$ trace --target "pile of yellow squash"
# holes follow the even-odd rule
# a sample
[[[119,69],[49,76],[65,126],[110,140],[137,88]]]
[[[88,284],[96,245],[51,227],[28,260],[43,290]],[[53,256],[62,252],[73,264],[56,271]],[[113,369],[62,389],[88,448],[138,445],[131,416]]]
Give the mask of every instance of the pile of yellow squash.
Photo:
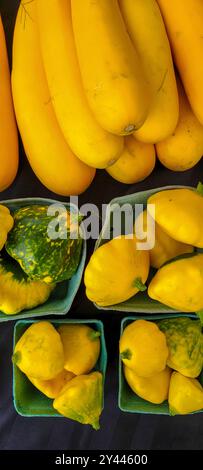
[[[198,249],[203,249],[203,187],[200,182],[197,189],[184,188],[164,190],[150,196],[147,202],[147,210],[140,214],[136,220],[133,234],[119,236],[100,246],[93,254],[86,268],[84,279],[86,287],[86,296],[100,307],[107,307],[127,300],[141,291],[147,290],[149,297],[181,312],[200,312],[203,308],[203,253]],[[153,248],[142,249],[142,241],[149,243],[152,237],[150,230],[154,225],[149,223],[149,231],[147,239],[138,241],[137,235],[141,226],[146,234],[150,218],[154,215],[151,209],[155,209],[155,244]],[[146,286],[151,266],[157,270]]]
[[[191,168],[201,159],[203,152],[203,97],[202,88],[203,70],[202,63],[203,47],[201,36],[203,17],[203,5],[201,0],[179,0],[177,8],[176,0],[98,0],[93,2],[89,0],[39,0],[32,2],[21,0],[16,20],[13,45],[12,90],[16,117],[26,154],[33,170],[41,182],[50,190],[61,195],[79,194],[86,190],[94,178],[96,169],[105,169],[116,180],[130,185],[148,177],[155,167],[156,157],[168,168],[175,171],[183,171]],[[4,84],[1,88],[0,101],[1,106],[0,135],[3,148],[0,176],[0,190],[5,189],[14,179],[18,165],[18,147],[11,93],[10,80],[2,23],[0,29],[0,74]],[[191,46],[194,53],[188,54]]]
[[[95,369],[100,353],[100,333],[87,325],[83,324],[61,324],[57,330],[49,321],[41,321],[33,323],[27,328],[18,341],[15,346],[12,358],[13,363],[24,373],[32,384],[41,392],[49,398],[53,400],[53,407],[57,412],[66,417],[84,424],[92,425],[95,430],[99,429],[99,419],[102,411],[103,403],[103,374]]]
[[[176,317],[178,318],[160,320],[156,323],[141,319],[130,323],[124,330],[120,339],[119,350],[120,348],[120,357],[123,363],[123,372],[126,380],[129,386],[135,394],[149,402],[156,404],[160,404],[167,400],[169,405],[170,415],[180,414],[184,415],[192,412],[201,410],[203,407],[203,389],[198,379],[202,371],[203,363],[203,356],[202,352],[203,344],[202,326],[200,320],[195,320],[185,317]]]

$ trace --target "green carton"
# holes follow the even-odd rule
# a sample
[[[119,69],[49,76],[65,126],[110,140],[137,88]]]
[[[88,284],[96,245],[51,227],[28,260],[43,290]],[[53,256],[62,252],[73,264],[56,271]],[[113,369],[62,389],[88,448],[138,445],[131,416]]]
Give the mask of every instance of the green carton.
[[[0,322],[33,317],[39,317],[47,315],[65,315],[69,311],[79,288],[81,281],[85,264],[86,256],[86,242],[84,238],[80,263],[74,276],[69,280],[57,284],[56,287],[48,300],[44,304],[29,310],[25,310],[18,314],[12,315],[7,315],[0,311]],[[70,204],[50,199],[38,198],[24,198],[20,199],[6,200],[0,202],[5,205],[10,209],[11,213],[22,207],[33,205],[45,204],[50,205],[54,203],[59,203],[64,205],[68,210],[74,210],[73,204],[70,208]]]
[[[118,405],[121,410],[125,412],[134,413],[146,414],[169,415],[169,411],[168,402],[166,401],[159,405],[148,402],[135,394],[131,389],[127,383],[124,376],[123,371],[123,367],[121,359],[119,357],[119,384]],[[153,319],[148,315],[143,316],[139,315],[139,316],[126,317],[122,320],[121,325],[121,335],[126,327],[132,322],[139,319],[142,319],[150,321],[155,321],[162,320],[167,318],[188,317],[194,319],[194,322],[197,318],[196,315],[191,314],[181,314],[177,314],[163,315],[154,315]],[[203,385],[203,371],[200,377],[201,384]],[[203,412],[203,408],[202,410],[194,413]]]
[[[17,366],[13,364],[13,398],[15,409],[19,415],[29,417],[63,417],[53,409],[52,404],[53,400],[47,397],[35,388],[25,375]],[[86,324],[100,332],[101,348],[101,353],[95,368],[103,374],[103,386],[104,386],[107,362],[107,354],[105,340],[103,323],[101,321],[92,319],[90,320],[76,320],[64,319],[62,320],[56,320],[52,321],[53,326],[57,328],[59,326],[63,324]],[[25,331],[32,323],[36,323],[38,320],[20,320],[15,325],[14,332],[13,345],[14,349],[17,342]]]
[[[112,236],[112,209],[115,204],[122,208],[125,204],[129,205],[129,209],[137,204],[142,204],[144,209],[145,209],[147,205],[147,201],[150,196],[158,192],[169,189],[183,188],[185,186],[166,186],[163,187],[152,189],[113,199],[109,204],[108,207],[104,224],[98,240],[95,245],[95,250],[100,246],[108,241],[107,237],[108,237],[109,232]],[[142,313],[152,314],[159,313],[177,313],[177,311],[163,304],[148,297],[146,290],[137,294],[133,297],[126,301],[118,304],[106,307],[100,307],[95,302],[95,305],[98,309],[119,311],[129,313],[127,312]],[[123,234],[125,225],[124,218],[124,214],[121,218],[121,230]],[[150,276],[154,275],[153,274],[154,270],[150,270]]]

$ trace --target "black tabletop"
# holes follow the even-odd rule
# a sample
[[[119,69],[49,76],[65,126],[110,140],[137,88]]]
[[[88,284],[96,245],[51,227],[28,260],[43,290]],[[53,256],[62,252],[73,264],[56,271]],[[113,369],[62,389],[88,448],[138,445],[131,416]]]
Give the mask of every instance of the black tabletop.
[[[108,354],[108,364],[105,388],[105,406],[101,420],[101,429],[96,432],[88,426],[84,426],[62,418],[24,418],[18,415],[14,409],[12,395],[12,366],[11,361],[13,332],[15,321],[10,321],[0,324],[0,449],[26,449],[91,450],[95,449],[112,450],[175,449],[203,449],[203,427],[201,414],[179,417],[122,413],[118,407],[118,345],[120,325],[123,314],[109,311],[100,312],[86,298],[83,284],[82,283],[69,314],[69,318],[100,318],[104,323]],[[203,180],[203,159],[196,167],[183,173],[170,172],[158,164],[152,175],[141,183],[129,186],[117,183],[104,171],[98,171],[95,179],[91,186],[84,194],[79,197],[79,205],[89,202],[97,204],[101,208],[101,203],[107,203],[114,197],[129,194],[146,189],[154,188],[170,184],[175,184],[196,186],[199,180]],[[21,160],[19,171],[15,182],[9,189],[0,194],[0,200],[21,197],[31,197],[36,196],[53,198],[63,201],[68,199],[57,196],[42,186],[33,173],[27,161],[21,144],[20,153]],[[10,62],[12,53],[12,36],[18,2],[17,0],[0,0],[0,8],[6,33]],[[93,246],[93,241],[88,241],[88,256],[90,256]]]

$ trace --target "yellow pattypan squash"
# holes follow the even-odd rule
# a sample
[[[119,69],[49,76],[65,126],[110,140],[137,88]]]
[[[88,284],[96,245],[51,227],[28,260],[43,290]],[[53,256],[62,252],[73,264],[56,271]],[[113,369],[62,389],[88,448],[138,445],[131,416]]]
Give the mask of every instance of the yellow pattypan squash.
[[[196,247],[203,248],[203,185],[200,183],[197,190],[189,189],[190,188],[163,190],[149,197],[148,202],[148,210],[150,213],[151,209],[150,204],[155,204],[155,220],[169,236],[179,241]]]
[[[170,383],[171,369],[167,367],[161,372],[156,374],[151,377],[142,377],[138,376],[135,372],[124,365],[124,375],[127,382],[130,387],[133,391],[135,393],[140,397],[152,403],[156,404],[160,404],[168,398],[169,385]]]
[[[84,281],[86,288],[86,294],[89,299],[101,306],[108,306],[122,302],[130,298],[136,294],[141,290],[145,290],[144,284],[148,278],[149,270],[149,253],[145,250],[137,250],[137,241],[135,237],[129,238],[122,236],[113,239],[99,247],[93,254],[85,271]]]
[[[201,385],[197,379],[188,378],[184,376],[178,372],[173,372],[171,378],[169,392],[169,404],[170,414],[173,415],[179,414],[183,415],[198,411],[203,408],[203,389]]]
[[[165,334],[161,332],[156,324],[150,321],[142,320],[136,320],[128,325],[125,329],[120,339],[119,347],[121,358],[124,364],[135,372],[138,376],[145,377],[150,377],[162,371],[166,368],[166,363],[169,351],[167,346]]]
[[[177,310],[184,312],[197,312],[203,310],[203,254],[199,253],[185,258],[172,261],[160,268],[155,275],[149,285],[148,292],[149,297]]]
[[[8,233],[13,227],[14,222],[13,217],[12,217],[8,208],[2,205],[0,205],[0,249],[1,251],[7,241],[7,237]]]
[[[34,323],[29,327],[25,331],[15,346],[14,353],[12,359],[15,364],[28,376],[42,380],[49,380],[55,378],[64,368],[64,354],[62,342],[59,334],[50,322],[46,321],[39,321],[41,322]]]
[[[76,375],[87,374],[93,369],[96,364],[99,357],[100,351],[100,333],[94,330],[87,325],[79,324],[69,324],[67,325],[63,325],[59,327],[58,331],[61,337],[62,342],[64,350],[65,361],[64,368],[68,371],[70,371]]]
[[[202,328],[200,320],[181,317],[179,318],[173,318],[161,320],[158,324],[159,328],[165,333],[169,351],[169,355],[167,361],[168,366],[186,376],[193,378],[198,377],[202,371],[203,363],[203,341]]]
[[[53,407],[61,414],[66,417],[84,424],[90,424],[95,430],[99,430],[99,418],[102,412],[103,392],[103,378],[101,372],[93,372],[88,375],[81,375],[74,378],[65,385],[58,396],[53,403]]]
[[[54,399],[52,398],[56,398],[59,394],[64,385],[70,380],[72,380],[75,376],[73,373],[69,372],[64,369],[63,371],[59,373],[56,377],[50,380],[44,380],[36,379],[30,376],[28,376],[28,378],[33,385],[40,391],[49,398]]]
[[[135,234],[140,233],[140,230],[147,233],[147,238],[143,242],[147,242],[152,243],[155,237],[155,243],[153,248],[149,249],[150,257],[150,265],[155,268],[160,268],[163,264],[172,259],[180,255],[187,253],[191,253],[195,250],[192,246],[178,241],[172,238],[155,222],[155,227],[150,223],[150,221],[152,218],[146,210],[137,217],[135,224]],[[155,228],[155,232],[154,234],[152,230]]]

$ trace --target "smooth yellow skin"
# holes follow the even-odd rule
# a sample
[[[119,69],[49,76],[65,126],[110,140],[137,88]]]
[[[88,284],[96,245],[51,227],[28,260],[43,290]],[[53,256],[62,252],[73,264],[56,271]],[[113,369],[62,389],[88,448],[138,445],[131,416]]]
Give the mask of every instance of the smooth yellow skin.
[[[171,374],[171,369],[167,367],[161,372],[152,376],[147,378],[138,376],[136,373],[124,365],[123,369],[125,378],[128,384],[135,394],[147,401],[156,404],[160,404],[168,398],[168,394]]]
[[[122,135],[130,134],[141,126],[146,119],[151,101],[151,90],[138,55],[131,42],[126,30],[125,25],[118,4],[117,0],[98,0],[96,1],[88,0],[81,2],[81,0],[71,0],[74,34],[82,78],[89,104],[97,120],[103,128],[115,134]]]
[[[128,184],[133,184],[143,180],[149,176],[152,172],[155,166],[156,160],[155,147],[151,144],[146,144],[139,142],[131,135],[125,137],[125,144],[124,149],[120,157],[115,164],[107,168],[107,172],[116,180],[123,183]]]
[[[194,113],[199,121],[203,124],[203,64],[202,60],[203,52],[202,30],[203,18],[203,4],[202,0],[156,0],[159,6],[165,23],[175,62],[181,76],[184,87]]]
[[[89,167],[82,162],[73,154],[68,145],[57,122],[52,103],[52,98],[46,80],[40,49],[39,37],[36,19],[36,1],[20,4],[14,32],[13,53],[12,87],[16,116],[27,157],[32,168],[39,180],[50,190],[56,193],[64,196],[78,194],[82,193],[91,183],[95,174],[95,170]]]
[[[145,74],[149,79],[153,95],[152,104],[147,119],[141,128],[135,132],[135,137],[139,140],[148,143],[155,143],[160,141],[172,134],[176,127],[178,119],[179,108],[176,82],[171,52],[169,43],[164,23],[158,6],[156,0],[119,0],[121,9],[129,34],[142,62]]]
[[[144,285],[148,277],[149,271],[149,253],[145,250],[140,251],[136,249],[136,238],[126,238],[122,236],[113,239],[98,248],[91,257],[85,271],[84,280],[86,288],[86,295],[91,301],[95,302],[100,306],[108,306],[122,302],[130,298],[139,292],[139,290],[134,283],[137,279],[141,279]]]
[[[149,297],[158,301],[170,307],[183,312],[196,312],[203,309],[203,254],[198,254],[189,258],[181,259],[172,262],[160,268],[153,278],[148,288],[148,293]]]
[[[171,190],[161,191],[149,197],[148,202],[148,211],[151,212],[150,204],[155,204],[155,217],[156,221],[167,234],[176,240],[196,247],[203,248],[203,197],[196,190],[188,189],[173,189]]]
[[[41,322],[34,323],[29,327],[25,331],[15,346],[13,360],[16,365],[28,376],[42,380],[49,380],[55,378],[64,368],[64,356],[63,347],[60,336],[51,323],[46,321],[39,321]]]
[[[19,282],[18,282],[12,272],[6,272],[0,268],[0,310],[7,315],[13,315],[25,310],[31,309],[37,306],[45,303],[50,296],[55,286],[54,284],[48,284],[42,281],[35,281],[23,282],[22,280],[19,287]]]
[[[8,233],[13,227],[14,223],[14,220],[10,213],[9,209],[6,207],[2,205],[0,205],[0,249],[1,251],[6,242]]]
[[[175,171],[185,171],[195,166],[203,156],[203,127],[197,119],[192,110],[183,88],[180,82],[178,82],[179,97],[180,105],[180,111],[178,124],[173,134],[168,138],[157,144],[156,147],[157,155],[161,163],[169,169]]]
[[[52,101],[57,118],[64,135],[72,150],[78,157],[87,164],[95,168],[105,168],[110,164],[117,160],[121,154],[124,144],[122,138],[109,133],[103,129],[97,122],[92,112],[89,107],[83,87],[74,40],[71,15],[71,0],[37,0],[38,12],[38,17],[41,47],[46,74],[49,86],[50,94],[54,97]]]
[[[93,372],[87,375],[81,375],[74,378],[65,385],[58,396],[53,403],[53,407],[61,414],[66,417],[84,424],[90,424],[95,430],[99,430],[99,419],[102,411],[103,379],[101,372]]]
[[[150,259],[150,265],[156,269],[160,268],[163,264],[172,259],[180,255],[187,253],[192,253],[195,249],[190,245],[179,242],[173,239],[155,222],[155,244],[153,249],[149,249]],[[147,233],[147,238],[142,241],[146,243],[148,237],[149,244],[154,235],[152,232],[152,226],[150,222],[151,215],[145,209],[137,218],[135,224],[135,234],[136,236],[140,230]],[[147,223],[148,217],[149,219],[149,223]]]
[[[62,342],[64,350],[65,362],[64,368],[69,371],[70,371],[76,375],[80,375],[89,373],[93,369],[96,364],[100,354],[100,339],[97,335],[98,333],[87,325],[73,324],[63,325],[59,327],[58,331],[61,337]]]
[[[68,381],[72,380],[75,376],[73,373],[69,372],[64,369],[63,371],[59,373],[56,377],[50,380],[42,380],[34,378],[30,376],[28,376],[28,378],[33,385],[40,391],[49,398],[53,399],[57,397],[59,394],[61,390]]]
[[[120,339],[119,348],[121,358],[124,364],[136,374],[141,377],[151,377],[163,371],[166,367],[166,363],[169,351],[167,346],[165,334],[161,332],[156,324],[150,321],[142,320],[136,320],[128,325],[125,329]]]
[[[3,26],[1,16],[0,17],[0,88],[0,140],[1,144],[0,157],[0,191],[3,191],[11,185],[17,174],[19,158],[18,155],[18,137],[12,99],[11,84],[10,73],[7,54],[6,44]]]
[[[177,414],[184,415],[197,411],[201,410],[203,407],[203,389],[201,385],[197,379],[193,379],[186,377],[181,374],[177,372],[173,372],[171,378],[169,392],[169,402],[170,414],[175,415]]]

